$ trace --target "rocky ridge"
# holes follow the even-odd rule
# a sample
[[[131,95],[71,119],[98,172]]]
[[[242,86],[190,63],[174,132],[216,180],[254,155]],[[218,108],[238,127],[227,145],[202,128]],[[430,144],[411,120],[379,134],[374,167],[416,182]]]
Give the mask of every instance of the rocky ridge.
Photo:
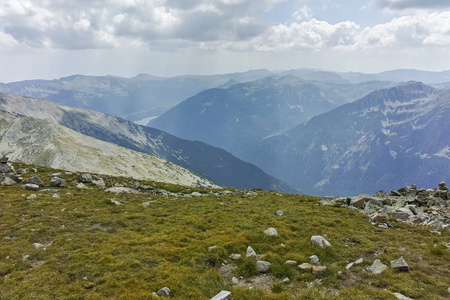
[[[372,224],[385,229],[391,227],[390,220],[393,218],[406,223],[414,225],[429,225],[441,229],[450,229],[450,192],[445,182],[441,182],[437,188],[433,189],[422,189],[413,184],[410,186],[403,187],[397,190],[393,190],[388,194],[382,191],[370,196],[365,194],[361,194],[355,197],[325,197],[319,202],[323,205],[337,205],[361,212],[369,216]]]

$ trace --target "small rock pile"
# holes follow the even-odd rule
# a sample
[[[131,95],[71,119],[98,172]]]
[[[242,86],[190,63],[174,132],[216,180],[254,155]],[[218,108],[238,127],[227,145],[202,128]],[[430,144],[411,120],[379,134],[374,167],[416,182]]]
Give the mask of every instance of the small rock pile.
[[[9,158],[5,155],[3,155],[0,159],[0,185],[8,186],[13,185],[17,183],[22,181],[23,179],[20,175],[28,172],[28,170],[26,169],[20,169],[16,171],[12,165],[8,162]]]
[[[445,182],[441,182],[438,188],[425,190],[413,185],[401,188],[397,190],[392,190],[390,194],[381,191],[371,196],[363,194],[352,198],[346,197],[324,198],[319,202],[323,205],[340,205],[344,207],[364,213],[370,216],[370,222],[374,225],[386,229],[390,227],[389,219],[394,218],[403,222],[416,225],[429,225],[441,229],[445,228],[450,229],[450,192]]]

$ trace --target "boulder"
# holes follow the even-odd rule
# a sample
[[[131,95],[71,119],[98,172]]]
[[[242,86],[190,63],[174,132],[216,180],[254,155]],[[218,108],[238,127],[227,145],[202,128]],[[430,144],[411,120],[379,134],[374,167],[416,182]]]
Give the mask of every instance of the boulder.
[[[319,262],[319,258],[315,255],[311,255],[313,256],[310,256],[310,260],[312,264],[317,264]]]
[[[82,183],[78,183],[76,187],[76,188],[81,189],[89,189],[85,184],[81,182]]]
[[[252,247],[248,246],[246,253],[246,257],[248,258],[252,258],[256,259],[256,253]]]
[[[302,270],[308,270],[312,269],[313,266],[311,264],[307,263],[303,263],[299,265],[298,268]]]
[[[1,182],[0,185],[6,186],[10,186],[15,184],[18,183],[9,177],[5,177]]]
[[[381,262],[379,259],[375,259],[372,265],[368,267],[367,266],[367,271],[373,274],[379,274],[384,271],[387,267],[387,266],[382,263]]]
[[[366,201],[369,199],[364,196],[359,196],[352,198],[350,204],[352,206],[363,209]]]
[[[439,190],[448,191],[449,189],[446,184],[446,183],[442,181],[438,186],[439,186]]]
[[[156,294],[160,297],[169,297],[170,295],[170,289],[168,287],[164,287],[160,289]]]
[[[103,189],[106,185],[103,179],[101,177],[100,179],[92,181],[92,183],[93,183],[99,187],[103,187]]]
[[[26,198],[28,199],[26,200],[32,200],[37,198],[36,194],[32,194]]]
[[[298,263],[296,261],[292,260],[287,260],[287,262],[286,260],[284,264],[291,265],[295,265]]]
[[[266,235],[271,236],[277,236],[278,234],[277,230],[276,229],[271,227],[271,228],[266,229],[264,232]]]
[[[312,244],[320,247],[323,248],[327,247],[331,247],[331,244],[322,236],[312,236],[311,238],[311,242]]]
[[[43,185],[44,187],[44,184],[40,177],[37,175],[32,177],[31,177],[25,180],[26,183],[30,183],[38,185],[42,187]]]
[[[224,290],[223,290],[220,292],[212,298],[209,300],[229,300],[230,298],[231,292]]]
[[[313,266],[312,269],[312,273],[314,274],[318,274],[326,271],[327,269],[327,267],[325,266]]]
[[[199,197],[203,196],[201,193],[197,192],[192,192],[191,195],[193,197]]]
[[[405,260],[404,261],[403,257],[400,257],[399,259],[391,261],[391,268],[401,271],[407,272],[409,271],[409,267]]]
[[[94,179],[93,178],[91,175],[92,174],[86,173],[84,174],[82,174],[81,177],[81,182],[84,183],[92,183]]]
[[[257,261],[256,264],[256,271],[259,273],[264,273],[268,271],[271,265],[271,263],[266,261]]]
[[[67,186],[66,182],[63,178],[59,177],[52,177],[51,181],[50,182],[50,186],[53,187],[57,187],[66,188]]]
[[[239,254],[231,254],[229,257],[230,259],[235,260],[239,260],[242,256]]]
[[[413,299],[408,297],[400,293],[393,293],[396,297],[397,299],[402,300],[415,300]]]
[[[22,189],[27,190],[33,191],[37,191],[39,190],[39,186],[35,184],[27,183],[29,184],[25,184],[21,186]]]

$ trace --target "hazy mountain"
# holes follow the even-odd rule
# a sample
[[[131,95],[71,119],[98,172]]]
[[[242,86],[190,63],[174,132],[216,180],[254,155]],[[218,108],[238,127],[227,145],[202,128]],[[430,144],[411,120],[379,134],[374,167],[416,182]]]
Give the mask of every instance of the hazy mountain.
[[[318,195],[355,195],[361,192],[374,193],[381,189],[388,190],[393,187],[409,185],[414,183],[422,187],[433,187],[443,180],[450,181],[450,119],[450,91],[438,90],[418,82],[410,82],[400,86],[374,92],[357,101],[343,105],[333,110],[315,117],[282,134],[267,139],[241,154],[243,158],[259,166],[267,172],[284,180],[304,193]]]
[[[193,142],[181,139],[156,129],[140,126],[126,120],[104,114],[99,112],[62,106],[48,101],[14,95],[0,94],[0,110],[18,116],[25,116],[53,122],[88,136],[140,152],[146,153],[177,164],[181,166],[199,173],[220,184],[240,188],[252,188],[273,189],[283,191],[293,191],[286,184],[266,174],[261,170],[253,165],[242,161],[225,151],[200,142]]]
[[[409,81],[419,81],[428,84],[432,84],[437,83],[446,82],[450,81],[450,71],[435,72],[410,69],[400,69],[371,74],[367,74],[355,72],[343,73],[338,73],[342,78],[350,81],[356,83],[367,81],[375,81],[373,80],[382,81],[406,82]]]
[[[251,82],[237,84],[225,89],[211,89],[200,93],[184,101],[156,119],[149,121],[149,125],[180,137],[192,140],[199,140],[227,150],[236,153],[268,136],[285,131],[314,116],[332,109],[342,104],[360,98],[368,93],[381,88],[394,85],[394,83],[384,82],[370,82],[358,84],[340,84],[328,82],[305,81],[291,74],[280,78],[274,76]]]
[[[223,85],[231,81],[241,82],[250,81],[270,76],[272,73],[266,70],[255,70],[242,73],[234,73],[221,75],[199,76],[194,75],[165,78],[142,74],[132,78],[126,78],[114,76],[91,76],[75,75],[55,80],[33,80],[0,84],[0,92],[15,94],[43,99],[67,106],[90,109],[125,118],[133,121],[153,116],[157,116],[183,100],[203,90]]]
[[[49,121],[27,117],[16,117],[7,113],[0,113],[0,153],[9,153],[8,155],[13,161],[46,166],[70,171],[100,173],[108,175],[132,177],[138,179],[144,179],[183,185],[207,187],[218,187],[214,183],[184,168],[153,156],[131,150],[84,135],[58,124]]]

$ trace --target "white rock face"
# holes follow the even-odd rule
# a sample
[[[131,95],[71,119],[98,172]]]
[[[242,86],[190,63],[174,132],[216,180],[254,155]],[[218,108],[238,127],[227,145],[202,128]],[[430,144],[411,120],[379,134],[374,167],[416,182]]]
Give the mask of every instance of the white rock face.
[[[331,244],[322,236],[312,236],[311,238],[311,242],[312,244],[320,247],[323,248],[327,247],[331,247]]]

